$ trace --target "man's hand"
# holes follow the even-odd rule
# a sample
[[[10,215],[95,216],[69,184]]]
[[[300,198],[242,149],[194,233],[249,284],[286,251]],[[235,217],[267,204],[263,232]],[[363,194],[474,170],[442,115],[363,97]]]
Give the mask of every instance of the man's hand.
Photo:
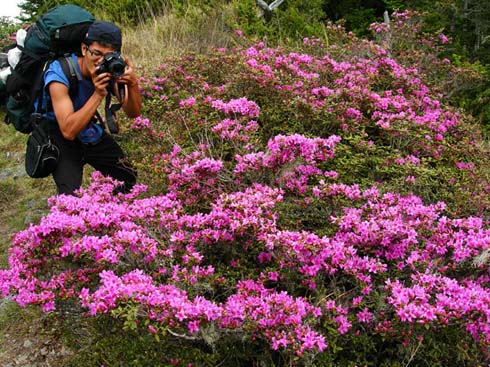
[[[116,82],[128,85],[128,87],[133,87],[138,85],[138,79],[134,71],[134,68],[132,62],[127,58],[125,58],[126,68],[124,74],[116,79]]]
[[[96,93],[104,98],[107,94],[107,86],[108,86],[111,79],[111,77],[110,73],[106,72],[106,73],[97,74],[99,67],[98,67],[93,70],[91,74],[93,83],[95,88],[95,93]]]
[[[121,84],[126,85],[126,91],[124,100],[121,100],[121,97],[118,92],[118,88],[115,88],[116,95],[121,102],[123,110],[129,118],[134,118],[140,115],[142,107],[142,103],[140,91],[139,89],[138,78],[134,70],[133,65],[130,60],[126,58],[125,61],[127,66],[126,67],[125,72],[120,78],[116,78],[116,82]]]

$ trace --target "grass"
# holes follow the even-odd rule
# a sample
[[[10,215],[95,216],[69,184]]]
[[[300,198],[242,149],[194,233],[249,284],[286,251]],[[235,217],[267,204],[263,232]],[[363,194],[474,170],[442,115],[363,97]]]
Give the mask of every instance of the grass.
[[[13,127],[2,123],[0,126],[0,134],[2,138],[0,142],[1,151],[0,162],[0,262],[1,266],[6,266],[7,255],[6,251],[10,243],[11,238],[14,233],[25,228],[28,223],[36,222],[47,210],[46,199],[55,193],[55,189],[51,179],[33,180],[26,176],[24,169],[24,152],[27,136],[23,134],[16,132]],[[3,115],[0,119],[3,120]]]
[[[23,163],[25,143],[28,136],[17,132],[12,127],[0,122],[0,149],[1,153],[0,158],[0,268],[6,268],[8,260],[8,250],[13,234],[27,227],[29,223],[36,223],[47,211],[47,198],[55,193],[55,188],[50,178],[39,180],[34,180],[26,176]],[[14,302],[7,300],[1,300],[0,307],[0,338],[2,347],[0,349],[0,362],[12,362],[12,358],[23,352],[18,348],[22,348],[24,341],[30,338],[43,339],[36,336],[41,330],[42,321],[47,317],[35,308],[22,309]],[[0,120],[5,119],[2,113]]]
[[[123,53],[133,61],[138,70],[152,71],[160,66],[164,58],[178,56],[190,52],[202,53],[207,51],[210,46],[217,47],[226,47],[233,41],[225,21],[231,9],[225,8],[207,14],[193,7],[184,17],[168,11],[163,11],[164,15],[144,20],[136,27],[123,27]]]

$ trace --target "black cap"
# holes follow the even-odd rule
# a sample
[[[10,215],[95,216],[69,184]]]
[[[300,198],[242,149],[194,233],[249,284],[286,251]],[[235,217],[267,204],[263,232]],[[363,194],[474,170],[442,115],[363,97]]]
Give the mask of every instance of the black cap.
[[[120,50],[122,46],[122,34],[120,28],[114,24],[110,22],[104,21],[95,21],[89,28],[86,35],[85,40],[86,43],[90,43],[95,41],[113,46],[116,50]]]

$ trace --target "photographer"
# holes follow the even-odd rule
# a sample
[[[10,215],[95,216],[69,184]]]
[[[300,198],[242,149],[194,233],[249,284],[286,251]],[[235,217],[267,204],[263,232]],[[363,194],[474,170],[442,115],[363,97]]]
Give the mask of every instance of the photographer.
[[[119,55],[122,44],[121,30],[111,22],[97,21],[91,25],[81,46],[81,56],[71,55],[79,80],[75,93],[70,93],[70,82],[59,60],[52,63],[45,74],[44,85],[49,94],[45,102],[47,106],[52,105],[52,112],[47,113],[48,119],[56,123],[53,139],[60,150],[60,158],[53,176],[59,194],[71,194],[82,185],[83,166],[87,163],[103,174],[123,182],[120,192],[128,192],[136,182],[136,172],[126,161],[126,156],[120,147],[104,129],[96,114],[98,108],[109,92],[119,98],[126,97],[121,101],[123,110],[128,117],[133,118],[140,114],[142,104],[137,77],[129,60],[123,60]],[[119,86],[123,86],[124,93],[119,93]]]

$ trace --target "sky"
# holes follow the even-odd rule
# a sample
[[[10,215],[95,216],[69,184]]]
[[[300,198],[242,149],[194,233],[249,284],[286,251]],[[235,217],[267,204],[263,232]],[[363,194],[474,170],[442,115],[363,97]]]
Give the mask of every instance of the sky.
[[[1,1],[0,10],[0,17],[5,16],[11,17],[15,17],[19,15],[20,14],[20,10],[17,6],[17,4],[22,2],[22,0],[3,0]]]

